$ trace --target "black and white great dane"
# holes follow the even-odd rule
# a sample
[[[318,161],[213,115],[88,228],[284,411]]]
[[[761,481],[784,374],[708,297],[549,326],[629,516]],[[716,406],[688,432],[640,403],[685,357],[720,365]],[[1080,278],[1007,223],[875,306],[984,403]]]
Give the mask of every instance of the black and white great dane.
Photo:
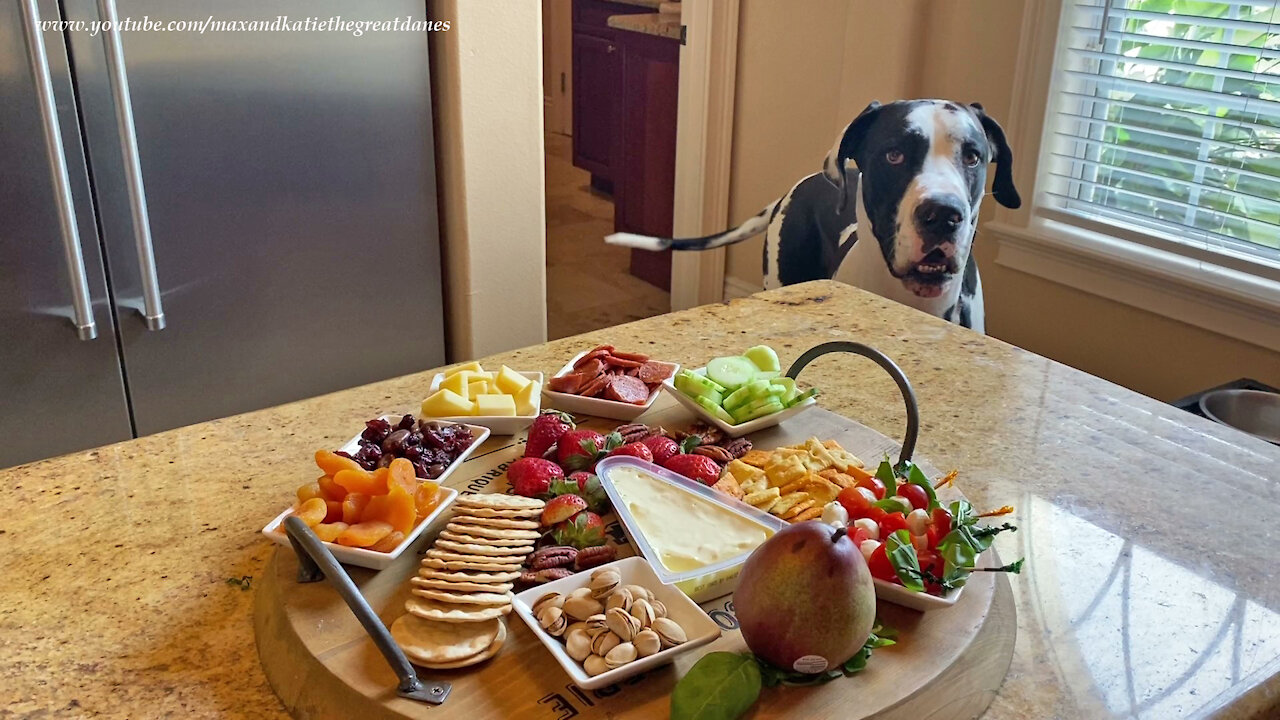
[[[687,239],[659,238],[620,232],[606,237],[608,243],[650,250],[703,250],[739,242],[762,232],[766,235],[763,259],[765,289],[817,279],[837,279],[983,333],[984,309],[978,269],[971,253],[989,163],[996,163],[991,195],[1003,206],[1017,209],[1021,202],[1012,177],[1012,153],[1001,127],[977,104],[964,105],[943,100],[908,100],[883,105],[874,101],[845,128],[826,157],[822,172],[805,177],[780,198],[736,228],[710,236]],[[858,242],[858,229],[869,228],[876,242]]]

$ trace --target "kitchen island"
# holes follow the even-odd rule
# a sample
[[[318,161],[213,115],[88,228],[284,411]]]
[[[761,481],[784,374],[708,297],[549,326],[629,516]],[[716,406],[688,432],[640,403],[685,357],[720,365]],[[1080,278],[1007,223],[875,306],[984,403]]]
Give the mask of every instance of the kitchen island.
[[[1280,449],[1075,370],[834,282],[812,282],[506,353],[483,360],[551,374],[584,346],[608,342],[692,366],[760,342],[777,348],[785,365],[810,346],[832,340],[856,340],[880,348],[899,363],[917,388],[922,420],[918,454],[940,468],[959,468],[959,486],[981,508],[1014,503],[1019,533],[1002,535],[996,546],[1004,558],[1027,557],[1025,573],[1010,578],[1019,616],[1013,667],[984,717],[995,719],[1219,716],[1268,719],[1280,711],[1280,576],[1274,568],[1274,519],[1280,510]],[[275,550],[257,531],[289,501],[297,484],[314,477],[313,452],[345,442],[364,420],[384,412],[412,410],[427,393],[433,369],[418,374],[1,471],[10,504],[0,523],[5,582],[0,590],[0,678],[5,716],[105,717],[210,716],[287,717],[259,667],[251,621],[254,582]],[[830,356],[807,369],[803,378],[822,389],[821,405],[897,438],[903,421],[897,390],[880,369],[860,358]]]

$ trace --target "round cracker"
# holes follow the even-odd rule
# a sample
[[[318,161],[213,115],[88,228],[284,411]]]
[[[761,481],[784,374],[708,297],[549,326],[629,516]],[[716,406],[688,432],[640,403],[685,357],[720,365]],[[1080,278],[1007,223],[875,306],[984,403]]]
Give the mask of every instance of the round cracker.
[[[534,498],[498,493],[465,493],[459,495],[455,501],[455,506],[462,508],[486,508],[496,510],[542,510],[546,502]]]
[[[502,624],[498,635],[488,648],[480,653],[462,660],[446,663],[415,663],[431,669],[453,669],[471,666],[489,659],[495,655],[502,647],[507,636],[506,625]]]
[[[454,542],[460,543],[502,547],[518,547],[529,546],[534,542],[532,538],[500,538],[475,536],[446,529],[440,532],[438,537]]]
[[[458,518],[470,516],[484,518],[519,519],[526,519],[539,517],[542,511],[538,509],[496,509],[476,507],[468,507],[466,508],[457,508],[453,517]]]
[[[454,515],[449,524],[465,523],[464,524],[498,528],[503,528],[527,530],[536,530],[541,527],[539,521],[500,517],[483,517],[472,515]]]
[[[537,540],[542,534],[535,529],[518,529],[491,527],[480,525],[475,525],[458,522],[451,522],[446,525],[445,530],[459,534],[481,537],[511,540],[516,539]]]
[[[453,623],[468,623],[481,622],[501,617],[511,611],[511,605],[494,606],[462,605],[432,600],[424,597],[412,596],[405,601],[405,608],[407,612],[421,618]]]
[[[445,603],[456,605],[472,605],[495,606],[509,605],[514,597],[510,592],[499,593],[485,592],[452,592],[440,590],[414,587],[410,592],[414,595]]]
[[[445,539],[437,539],[433,548],[464,555],[493,557],[500,556],[511,556],[522,557],[530,553],[533,548],[532,542],[516,547],[509,547],[456,542]]]
[[[485,562],[481,559],[471,557],[466,560],[448,560],[435,557],[427,557],[422,562],[423,568],[455,572],[460,571],[478,571],[502,573],[518,571],[521,566],[517,564]]]
[[[510,591],[514,585],[510,582],[498,583],[477,583],[465,581],[443,580],[434,578],[412,577],[410,581],[412,585],[425,589],[441,590],[451,592],[503,593]]]
[[[409,613],[396,618],[390,628],[390,633],[397,644],[406,655],[414,660],[431,663],[450,663],[467,659],[483,652],[497,639],[503,628],[502,621],[496,618],[481,622],[463,623],[451,623],[428,620]]]
[[[520,576],[520,571],[490,572],[456,572],[431,568],[424,566],[417,571],[419,577],[460,582],[491,584],[512,582]]]
[[[511,569],[515,566],[523,565],[524,555],[483,556],[466,553],[459,553],[449,550],[433,548],[426,552],[426,557],[447,561],[500,564],[508,566],[502,569]]]

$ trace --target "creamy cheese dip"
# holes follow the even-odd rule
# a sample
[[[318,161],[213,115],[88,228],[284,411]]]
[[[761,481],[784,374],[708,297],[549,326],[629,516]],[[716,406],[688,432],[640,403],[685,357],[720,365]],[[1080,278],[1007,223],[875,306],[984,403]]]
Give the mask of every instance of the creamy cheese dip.
[[[773,534],[772,530],[743,516],[677,487],[646,472],[632,467],[617,467],[610,472],[609,479],[629,513],[660,561],[671,572],[683,572],[693,570],[752,551]]]

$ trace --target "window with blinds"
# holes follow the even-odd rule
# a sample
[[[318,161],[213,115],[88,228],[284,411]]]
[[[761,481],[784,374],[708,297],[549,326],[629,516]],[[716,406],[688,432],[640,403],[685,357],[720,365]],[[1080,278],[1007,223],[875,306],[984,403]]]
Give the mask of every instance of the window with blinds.
[[[1280,0],[1067,0],[1046,144],[1044,189],[1049,215],[1081,216],[1151,232],[1162,238],[1213,246],[1280,261]]]

